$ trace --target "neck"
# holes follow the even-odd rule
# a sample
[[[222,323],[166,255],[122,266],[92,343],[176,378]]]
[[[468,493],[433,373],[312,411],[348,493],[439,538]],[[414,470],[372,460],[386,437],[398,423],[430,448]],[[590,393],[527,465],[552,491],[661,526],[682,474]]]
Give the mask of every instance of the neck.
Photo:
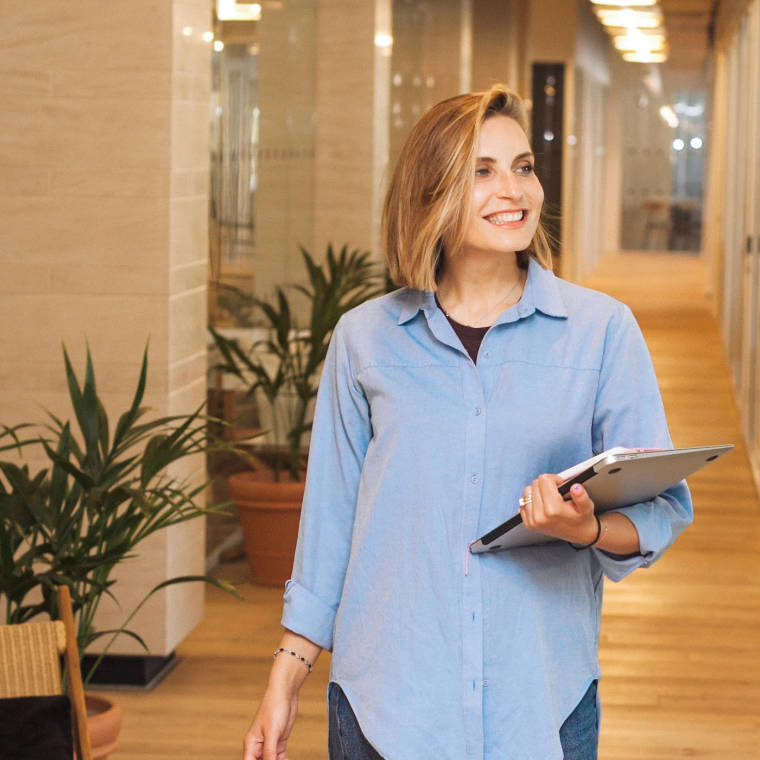
[[[490,326],[505,309],[520,300],[526,276],[525,271],[518,266],[516,254],[501,253],[497,256],[482,257],[467,255],[446,258],[438,287],[437,296],[446,314],[462,324],[481,327]]]

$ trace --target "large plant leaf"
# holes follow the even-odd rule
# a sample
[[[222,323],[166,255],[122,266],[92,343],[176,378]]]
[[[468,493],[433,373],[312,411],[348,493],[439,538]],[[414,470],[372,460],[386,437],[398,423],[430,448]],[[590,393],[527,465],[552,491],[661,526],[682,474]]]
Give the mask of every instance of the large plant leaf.
[[[84,383],[81,388],[65,347],[63,348],[68,387],[71,401],[83,440],[86,460],[86,466],[90,473],[95,473],[99,469],[101,460],[99,448],[100,435],[98,407],[100,403],[97,395],[93,363],[89,347],[87,347],[85,376]]]
[[[16,449],[17,453],[21,454],[23,447],[31,443],[37,443],[37,437],[25,439],[21,439],[18,434],[19,430],[30,429],[34,427],[31,423],[24,423],[11,427],[4,425],[0,425],[0,452]],[[8,438],[11,440],[2,442],[4,438]]]
[[[100,455],[99,459],[102,461],[107,459],[109,452],[109,423],[106,411],[99,397],[97,400],[98,424],[98,435],[100,450]]]
[[[135,393],[129,409],[121,415],[114,433],[113,446],[114,450],[119,450],[124,436],[137,420],[146,410],[141,406],[145,391],[147,380],[148,348],[147,343],[143,353],[141,368]]]
[[[90,474],[81,470],[72,463],[66,458],[60,455],[54,450],[50,446],[47,441],[42,440],[41,443],[48,457],[54,464],[62,469],[72,476],[81,484],[83,488],[88,490],[96,486],[95,482]]]

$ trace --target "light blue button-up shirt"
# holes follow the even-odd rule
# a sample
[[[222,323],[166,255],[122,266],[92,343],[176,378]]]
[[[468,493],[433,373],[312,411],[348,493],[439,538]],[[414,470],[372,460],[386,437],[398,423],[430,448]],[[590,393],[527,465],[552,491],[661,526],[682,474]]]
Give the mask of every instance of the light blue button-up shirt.
[[[331,677],[345,692],[366,737],[386,760],[562,760],[559,729],[600,671],[597,652],[604,575],[614,580],[655,561],[692,519],[692,506],[685,482],[651,501],[624,510],[639,532],[641,554],[621,559],[598,550],[574,551],[566,542],[468,556],[467,544],[517,512],[522,488],[543,472],[555,473],[613,446],[671,448],[661,399],[646,345],[629,308],[610,297],[560,280],[531,260],[524,296],[487,331],[475,365],[429,292],[403,289],[359,306],[343,317],[333,336],[318,396],[296,560],[284,597],[283,626],[332,651]]]

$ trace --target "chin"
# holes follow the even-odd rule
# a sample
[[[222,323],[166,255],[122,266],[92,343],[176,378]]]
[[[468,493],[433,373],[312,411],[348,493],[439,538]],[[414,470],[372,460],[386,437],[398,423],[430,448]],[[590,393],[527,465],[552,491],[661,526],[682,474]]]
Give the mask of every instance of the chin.
[[[533,235],[527,235],[525,236],[514,237],[509,240],[498,241],[500,242],[489,247],[493,250],[503,253],[515,253],[526,250],[530,246],[533,239]]]

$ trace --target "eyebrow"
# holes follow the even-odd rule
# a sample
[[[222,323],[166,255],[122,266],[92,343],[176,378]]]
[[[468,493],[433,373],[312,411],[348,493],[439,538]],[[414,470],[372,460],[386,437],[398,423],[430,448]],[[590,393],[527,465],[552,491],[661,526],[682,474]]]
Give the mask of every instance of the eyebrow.
[[[532,151],[528,151],[520,154],[515,157],[512,161],[518,161],[526,158],[535,159],[535,155]],[[497,159],[487,156],[478,156],[476,160],[483,163],[492,164],[497,163]]]

